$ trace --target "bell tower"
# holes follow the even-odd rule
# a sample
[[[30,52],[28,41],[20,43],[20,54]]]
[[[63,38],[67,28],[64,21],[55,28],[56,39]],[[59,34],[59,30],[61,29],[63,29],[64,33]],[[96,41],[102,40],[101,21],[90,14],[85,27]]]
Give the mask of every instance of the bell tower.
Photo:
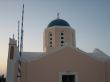
[[[45,30],[44,33],[44,35],[43,40],[44,38],[43,42],[44,40],[43,45],[44,52],[50,52],[54,50],[62,48],[66,46],[70,46],[74,48],[76,48],[75,32],[75,31],[69,24],[69,23],[64,20],[59,18],[59,17],[58,15],[57,19],[56,19],[49,23],[49,24]]]
[[[7,68],[7,75],[6,82],[13,82],[14,76],[15,62],[16,57],[15,57],[17,53],[17,42],[14,37],[14,34],[12,39],[11,37],[9,40],[9,46],[8,55]]]

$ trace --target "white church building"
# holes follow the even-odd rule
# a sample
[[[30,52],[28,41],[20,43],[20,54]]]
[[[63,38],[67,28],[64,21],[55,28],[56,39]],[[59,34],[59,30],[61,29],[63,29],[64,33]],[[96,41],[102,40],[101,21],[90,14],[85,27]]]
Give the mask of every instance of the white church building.
[[[55,19],[48,24],[47,28],[44,29],[43,36],[43,52],[28,52],[30,51],[25,52],[23,51],[21,56],[19,56],[17,41],[14,37],[9,39],[9,48],[7,64],[7,76],[6,81],[9,82],[18,82],[19,79],[19,82],[110,82],[110,57],[104,53],[104,52],[99,49],[93,49],[95,50],[91,53],[88,53],[84,51],[83,51],[76,47],[76,39],[75,35],[76,35],[74,27],[73,29],[70,24],[66,21],[62,19],[58,18],[56,19]],[[18,71],[20,74],[19,78],[18,76]],[[19,58],[21,58],[21,61],[19,61]],[[20,65],[20,69],[18,69],[19,67],[19,63]]]

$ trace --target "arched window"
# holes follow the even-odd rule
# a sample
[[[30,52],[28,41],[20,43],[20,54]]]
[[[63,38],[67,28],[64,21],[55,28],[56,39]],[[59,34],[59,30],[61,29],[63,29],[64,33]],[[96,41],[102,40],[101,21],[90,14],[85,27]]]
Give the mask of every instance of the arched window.
[[[49,46],[52,47],[52,32],[49,32]]]
[[[64,38],[64,33],[62,31],[60,34],[60,40],[61,42],[60,43],[61,47],[64,46],[64,41],[65,43]]]
[[[62,35],[64,35],[63,31],[61,34]]]
[[[15,47],[11,46],[10,51],[10,59],[13,59],[14,53],[14,48]]]

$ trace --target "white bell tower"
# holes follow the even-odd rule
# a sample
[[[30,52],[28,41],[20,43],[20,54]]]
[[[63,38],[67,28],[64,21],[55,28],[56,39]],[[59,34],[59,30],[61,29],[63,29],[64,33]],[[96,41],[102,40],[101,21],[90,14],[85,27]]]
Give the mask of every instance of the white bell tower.
[[[14,38],[14,35],[12,39],[11,37],[9,40],[9,46],[8,55],[7,68],[7,75],[6,82],[13,82],[14,78],[15,67],[15,63],[16,57],[15,57],[17,53],[17,42]]]
[[[44,33],[44,37],[42,38],[44,39],[43,42],[44,40],[43,45],[44,52],[49,52],[57,50],[66,46],[70,46],[71,47],[76,48],[75,32],[75,30],[70,26],[68,22],[64,20],[59,18],[59,14],[57,17],[57,19],[56,19],[49,23],[49,24],[45,30]]]

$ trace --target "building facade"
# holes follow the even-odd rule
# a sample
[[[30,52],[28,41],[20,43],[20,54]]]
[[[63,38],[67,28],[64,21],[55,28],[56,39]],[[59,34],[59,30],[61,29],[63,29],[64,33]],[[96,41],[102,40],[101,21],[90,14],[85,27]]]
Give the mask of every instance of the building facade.
[[[21,77],[19,81],[22,82],[110,82],[110,57],[105,54],[105,53],[98,49],[96,49],[92,52],[90,53],[85,52],[76,47],[75,30],[70,26],[68,22],[62,19],[58,18],[49,23],[47,27],[46,29],[45,27],[43,38],[43,52],[22,52],[21,61]],[[18,82],[18,76],[17,78],[18,68],[18,64],[19,54],[16,40],[14,38],[10,38],[9,43],[9,49],[7,65],[7,82]]]

